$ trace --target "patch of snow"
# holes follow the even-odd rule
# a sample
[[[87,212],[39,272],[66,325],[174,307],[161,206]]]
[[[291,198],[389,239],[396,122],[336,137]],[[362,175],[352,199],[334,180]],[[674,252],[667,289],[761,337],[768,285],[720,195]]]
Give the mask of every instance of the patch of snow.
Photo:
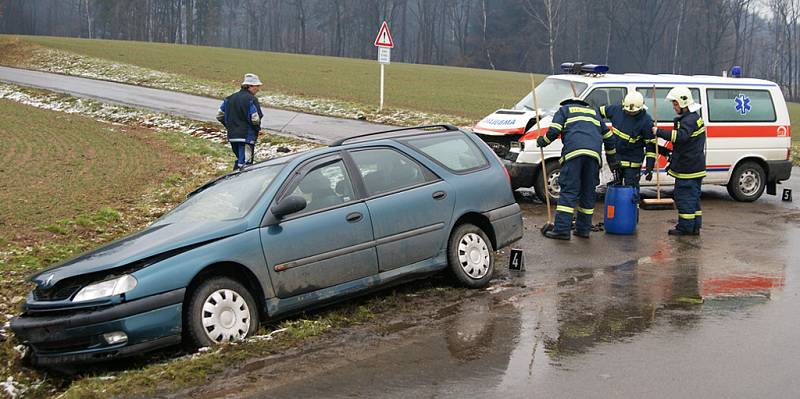
[[[6,381],[0,382],[0,387],[1,391],[7,395],[12,399],[22,395],[25,391],[24,387],[20,384],[14,381],[14,377],[8,376]]]
[[[268,334],[264,335],[260,335],[251,337],[249,340],[254,341],[268,341],[272,340],[274,335],[280,333],[284,332],[288,330],[287,328],[283,328],[272,331]]]
[[[89,57],[60,50],[43,48],[36,51],[25,67],[51,72],[94,79],[98,79],[203,95],[218,98],[224,97],[234,90],[232,86],[219,82],[193,78],[178,74],[163,72],[128,64],[122,64],[98,58]],[[366,120],[400,126],[409,126],[425,124],[448,123],[465,127],[472,127],[475,121],[465,118],[448,115],[400,109],[389,109],[381,112],[376,108],[339,100],[312,98],[264,91],[259,96],[263,104],[273,107],[342,118]]]
[[[102,122],[126,125],[140,126],[158,131],[174,131],[211,141],[217,143],[227,142],[227,135],[225,131],[197,123],[189,120],[160,113],[153,113],[113,104],[108,104],[86,99],[80,99],[60,94],[47,94],[36,92],[31,92],[15,85],[0,83],[0,99],[6,99],[37,108],[73,114],[80,114]],[[255,156],[258,161],[271,159],[277,157],[314,148],[313,144],[303,145],[297,145],[283,144],[279,146],[273,146],[263,141],[257,144]],[[230,168],[230,163],[221,163],[215,167],[219,170]],[[286,147],[287,151],[277,151],[282,147]]]

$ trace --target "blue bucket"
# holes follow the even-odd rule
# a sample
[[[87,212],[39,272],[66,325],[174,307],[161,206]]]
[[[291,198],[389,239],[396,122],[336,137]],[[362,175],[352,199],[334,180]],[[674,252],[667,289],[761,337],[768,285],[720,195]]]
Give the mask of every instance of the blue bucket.
[[[604,227],[606,232],[612,234],[629,235],[635,233],[638,220],[638,205],[635,200],[635,188],[631,186],[609,186],[605,198]]]

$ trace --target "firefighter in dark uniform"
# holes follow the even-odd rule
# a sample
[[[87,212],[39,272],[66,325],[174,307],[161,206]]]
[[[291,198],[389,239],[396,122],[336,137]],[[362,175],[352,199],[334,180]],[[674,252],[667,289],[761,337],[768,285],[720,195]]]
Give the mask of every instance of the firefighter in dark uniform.
[[[577,212],[575,230],[575,235],[588,239],[591,229],[596,197],[596,188],[599,183],[599,171],[602,164],[601,154],[605,142],[606,156],[610,167],[617,169],[614,153],[614,139],[613,134],[604,123],[598,109],[579,99],[569,99],[562,102],[561,106],[554,116],[547,133],[537,139],[537,146],[542,147],[546,146],[560,136],[563,145],[559,178],[560,192],[553,229],[544,230],[544,234],[547,238],[570,240],[573,215]]]
[[[666,99],[672,102],[673,108],[678,115],[674,120],[672,131],[653,128],[653,132],[659,137],[672,143],[673,147],[668,166],[667,173],[675,178],[674,199],[678,209],[678,222],[676,227],[667,233],[671,235],[699,235],[702,224],[702,213],[700,203],[702,178],[706,176],[706,160],[705,156],[706,130],[703,120],[697,112],[701,108],[694,101],[690,90],[686,87],[674,87],[667,95]]]
[[[643,109],[643,97],[641,93],[634,91],[626,95],[621,105],[615,105],[603,106],[599,109],[602,116],[610,121],[612,125],[612,131],[616,137],[616,157],[620,170],[612,170],[619,183],[634,187],[636,191],[636,201],[638,204],[640,187],[641,169],[644,160],[646,159],[646,167],[645,174],[648,181],[652,180],[652,172],[656,156],[655,151],[656,139],[652,132],[653,122],[651,118]]]
[[[260,125],[263,115],[259,102],[256,96],[262,84],[257,75],[247,73],[239,91],[225,98],[218,111],[217,116],[218,121],[224,125],[227,130],[228,140],[237,159],[232,170],[239,170],[253,163],[256,139],[261,129]]]

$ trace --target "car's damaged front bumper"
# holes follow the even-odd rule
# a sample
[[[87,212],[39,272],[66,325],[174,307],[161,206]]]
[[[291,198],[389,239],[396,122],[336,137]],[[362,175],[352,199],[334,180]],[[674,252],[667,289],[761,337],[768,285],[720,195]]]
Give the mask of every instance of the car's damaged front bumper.
[[[63,364],[89,362],[138,354],[146,351],[179,343],[181,339],[182,321],[182,304],[184,299],[185,289],[179,289],[131,301],[103,307],[76,310],[65,308],[49,311],[37,305],[36,311],[27,311],[22,315],[11,320],[11,327],[18,340],[29,347],[31,360],[34,365],[49,366]]]

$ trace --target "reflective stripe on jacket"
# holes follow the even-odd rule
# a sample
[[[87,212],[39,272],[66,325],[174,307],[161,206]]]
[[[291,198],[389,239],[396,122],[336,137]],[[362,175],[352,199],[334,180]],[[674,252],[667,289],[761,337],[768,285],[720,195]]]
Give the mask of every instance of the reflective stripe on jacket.
[[[602,160],[601,156],[604,143],[607,156],[613,156],[615,152],[614,141],[614,136],[603,121],[598,110],[582,100],[564,100],[554,116],[548,131],[543,137],[547,144],[560,137],[563,145],[561,162],[580,156],[589,156],[595,158],[601,166]]]
[[[654,166],[655,158],[655,147],[656,139],[652,132],[653,122],[651,118],[646,112],[642,111],[634,115],[627,114],[621,105],[610,105],[599,107],[600,114],[612,123],[612,131],[617,137],[616,141],[617,159],[623,167],[640,168],[645,158],[647,158],[647,164],[650,169]]]
[[[706,128],[703,119],[695,112],[686,112],[674,118],[673,131],[658,129],[658,136],[673,143],[673,148],[667,173],[674,177],[685,179],[701,178],[706,176],[706,160],[705,156]]]

